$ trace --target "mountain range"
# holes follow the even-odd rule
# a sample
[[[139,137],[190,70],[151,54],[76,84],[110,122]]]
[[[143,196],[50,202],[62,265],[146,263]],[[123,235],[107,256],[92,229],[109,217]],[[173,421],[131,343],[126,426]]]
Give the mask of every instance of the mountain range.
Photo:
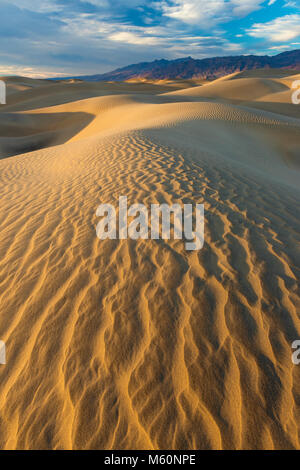
[[[134,64],[102,74],[76,77],[70,77],[87,81],[123,81],[133,79],[146,79],[150,80],[171,79],[203,79],[212,80],[229,74],[246,70],[266,68],[285,68],[293,70],[300,70],[300,50],[284,52],[274,56],[264,56],[248,55],[220,57],[201,59],[195,59],[189,57],[172,60],[161,59],[150,62],[145,62]]]

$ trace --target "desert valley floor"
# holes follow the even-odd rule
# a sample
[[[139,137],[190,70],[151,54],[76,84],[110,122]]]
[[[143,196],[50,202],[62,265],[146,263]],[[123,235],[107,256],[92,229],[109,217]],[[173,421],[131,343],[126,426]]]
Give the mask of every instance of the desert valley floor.
[[[127,83],[94,83],[7,78],[7,104],[0,107],[0,339],[6,343],[7,365],[0,365],[0,449],[300,449],[300,366],[292,364],[292,342],[300,338],[299,281],[300,256],[299,237],[300,106],[291,104],[291,84],[300,77],[289,71],[264,70],[237,74],[199,85],[191,82]],[[205,244],[200,251],[186,251],[182,240],[99,240],[96,235],[96,209],[100,203],[118,204],[119,195],[127,195],[129,203],[203,203],[205,207]]]

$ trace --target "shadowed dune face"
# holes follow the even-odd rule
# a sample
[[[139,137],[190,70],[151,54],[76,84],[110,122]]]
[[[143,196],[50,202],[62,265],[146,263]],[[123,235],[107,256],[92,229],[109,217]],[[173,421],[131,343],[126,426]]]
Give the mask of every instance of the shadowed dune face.
[[[0,366],[0,448],[11,449],[300,449],[299,426],[300,366],[293,365],[291,343],[300,338],[299,301],[299,187],[300,107],[288,114],[289,78],[250,77],[222,80],[168,94],[163,84],[120,84],[118,94],[114,84],[51,84],[20,79],[14,83],[14,103],[0,108],[0,147],[4,141],[16,153],[18,142],[38,143],[40,138],[49,138],[42,149],[0,160],[0,339],[6,342],[7,364]],[[128,196],[128,204],[139,203],[205,203],[205,244],[201,251],[187,252],[181,240],[99,240],[96,236],[96,209],[101,202],[117,205],[120,194]],[[286,112],[276,111],[278,93],[281,97]],[[271,102],[272,111],[263,105]]]
[[[60,113],[59,112],[48,114],[39,112],[34,114],[24,113],[6,113],[0,113],[0,158],[26,153],[36,150],[64,143],[70,139],[88,125],[94,116],[84,112]]]

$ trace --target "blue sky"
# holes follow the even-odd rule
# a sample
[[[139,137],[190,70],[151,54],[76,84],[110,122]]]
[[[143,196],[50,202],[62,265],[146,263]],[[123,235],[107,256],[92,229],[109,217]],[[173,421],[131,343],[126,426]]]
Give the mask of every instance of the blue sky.
[[[199,58],[217,56],[247,54],[273,55],[285,50],[300,49],[300,0],[125,0],[0,0],[0,75],[23,75],[35,77],[44,77],[100,73],[133,63],[163,58],[171,59],[188,56]]]

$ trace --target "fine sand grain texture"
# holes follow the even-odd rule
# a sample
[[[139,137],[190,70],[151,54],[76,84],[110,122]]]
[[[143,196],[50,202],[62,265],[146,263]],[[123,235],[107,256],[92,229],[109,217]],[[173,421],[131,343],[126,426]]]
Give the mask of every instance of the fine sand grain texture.
[[[232,76],[199,86],[188,83],[115,83],[52,82],[7,77],[8,104],[0,107],[0,338],[6,344],[7,364],[0,366],[0,449],[300,449],[300,366],[293,365],[291,343],[300,338],[299,299],[299,227],[300,107],[291,104],[291,85],[294,78],[286,73],[259,71]],[[182,240],[99,240],[96,236],[96,209],[101,202],[117,205],[119,196],[127,195],[129,204],[138,203],[203,203],[205,207],[205,242],[203,250],[188,252]]]

